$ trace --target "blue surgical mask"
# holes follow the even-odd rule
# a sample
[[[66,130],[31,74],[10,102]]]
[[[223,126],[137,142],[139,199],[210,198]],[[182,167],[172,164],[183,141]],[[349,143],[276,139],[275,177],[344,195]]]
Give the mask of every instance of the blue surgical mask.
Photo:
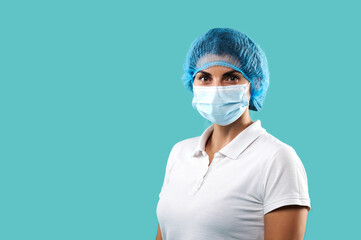
[[[193,108],[197,109],[202,116],[207,119],[213,123],[224,126],[232,123],[238,119],[242,115],[246,108],[249,104],[246,90],[249,84],[244,84],[225,86],[193,86],[193,91],[194,95],[192,103]]]

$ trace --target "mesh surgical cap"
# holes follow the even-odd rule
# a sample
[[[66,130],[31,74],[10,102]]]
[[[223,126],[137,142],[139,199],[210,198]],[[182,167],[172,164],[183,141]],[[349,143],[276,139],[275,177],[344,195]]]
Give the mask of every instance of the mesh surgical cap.
[[[193,81],[196,74],[200,71],[214,65],[229,67],[239,72],[250,82],[251,88],[251,95],[249,109],[255,111],[260,111],[264,101],[269,83],[269,72],[267,60],[265,54],[259,46],[243,33],[230,28],[213,28],[198,37],[193,41],[187,54],[185,62],[183,65],[184,72],[182,79],[186,88],[192,92],[193,92]]]

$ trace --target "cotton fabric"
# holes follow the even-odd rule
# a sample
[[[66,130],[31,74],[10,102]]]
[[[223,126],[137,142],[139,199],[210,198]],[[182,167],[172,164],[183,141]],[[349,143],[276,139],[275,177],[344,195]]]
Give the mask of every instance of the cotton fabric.
[[[264,215],[275,209],[287,205],[297,205],[306,206],[311,209],[307,177],[303,164],[293,148],[270,134],[261,126],[261,121],[257,120],[241,132],[229,143],[218,152],[214,154],[214,158],[208,167],[209,160],[205,150],[205,144],[213,129],[213,125],[209,126],[200,136],[183,140],[175,144],[170,152],[166,167],[165,175],[158,202],[156,212],[162,234],[163,240],[225,240],[229,239],[250,240],[264,240]]]

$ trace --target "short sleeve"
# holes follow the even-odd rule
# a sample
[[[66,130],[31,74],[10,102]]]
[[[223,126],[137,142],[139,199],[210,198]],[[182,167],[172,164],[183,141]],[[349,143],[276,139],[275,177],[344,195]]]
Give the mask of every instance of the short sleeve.
[[[308,190],[308,182],[306,172],[300,159],[293,148],[287,145],[278,150],[270,161],[266,170],[263,183],[263,208],[264,214],[283,206],[290,205],[296,205],[307,206],[309,212],[311,208]]]
[[[169,177],[171,170],[173,166],[173,161],[174,161],[173,157],[175,149],[176,144],[175,144],[172,149],[169,155],[166,166],[165,174],[163,182],[160,193],[159,194],[159,198],[161,198],[164,192],[169,181]]]

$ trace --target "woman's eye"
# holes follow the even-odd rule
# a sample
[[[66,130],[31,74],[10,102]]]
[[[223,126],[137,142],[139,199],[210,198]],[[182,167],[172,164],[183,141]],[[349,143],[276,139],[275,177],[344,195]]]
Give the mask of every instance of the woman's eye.
[[[198,78],[200,79],[199,80],[203,81],[207,81],[209,79],[207,77],[203,76],[202,76]]]
[[[239,77],[235,75],[232,75],[228,77],[227,80],[229,80],[231,82],[235,82],[241,79]],[[197,80],[201,80],[199,81],[206,82],[211,80],[206,76],[201,76],[197,78],[199,79]]]
[[[238,79],[240,78],[234,75],[230,76],[229,76],[228,80],[229,79],[232,81],[240,80]]]

